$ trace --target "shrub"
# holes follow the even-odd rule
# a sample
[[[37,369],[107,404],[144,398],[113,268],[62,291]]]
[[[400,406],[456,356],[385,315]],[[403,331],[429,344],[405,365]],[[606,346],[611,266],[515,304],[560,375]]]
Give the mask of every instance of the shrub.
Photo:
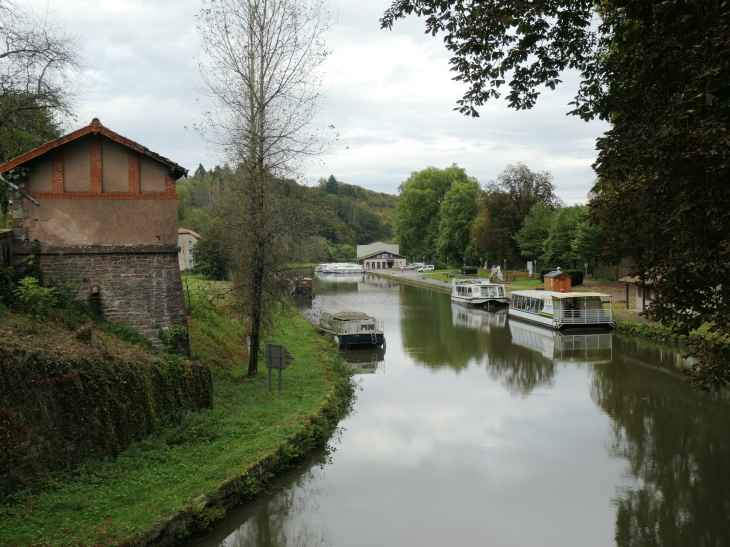
[[[564,272],[572,277],[572,286],[578,286],[583,284],[584,278],[584,271],[577,269],[573,270],[564,270]]]
[[[444,270],[448,268],[448,267],[445,263],[438,261],[434,261],[433,263],[435,271],[436,270]]]
[[[38,317],[44,315],[57,304],[55,288],[43,288],[35,277],[25,277],[18,282],[18,286],[14,291],[15,296],[19,298],[27,309],[33,316]]]
[[[478,272],[478,267],[466,266],[461,268],[461,274],[468,275],[476,275]]]
[[[548,267],[546,268],[542,268],[539,270],[540,280],[542,282],[544,282],[544,278],[545,274],[555,271],[558,268],[554,267]]]

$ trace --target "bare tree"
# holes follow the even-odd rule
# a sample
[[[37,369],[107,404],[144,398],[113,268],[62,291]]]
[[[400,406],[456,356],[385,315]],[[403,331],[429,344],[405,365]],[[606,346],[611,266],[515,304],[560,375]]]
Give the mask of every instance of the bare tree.
[[[332,23],[323,0],[205,0],[197,22],[204,53],[199,63],[200,74],[212,106],[206,113],[205,124],[196,127],[209,141],[218,145],[238,168],[235,179],[230,186],[230,204],[235,208],[229,212],[232,238],[241,261],[236,283],[240,301],[251,321],[250,336],[249,375],[256,375],[262,328],[269,324],[274,305],[282,291],[275,286],[282,282],[284,266],[291,255],[298,236],[309,235],[305,227],[309,222],[303,212],[310,211],[296,194],[299,190],[287,180],[298,176],[303,166],[329,148],[331,137],[327,128],[318,129],[313,123],[321,108],[322,90],[319,68],[327,56],[322,36]]]
[[[39,15],[29,9],[25,9],[12,0],[0,0],[0,120],[6,119],[10,114],[18,110],[49,110],[62,115],[71,115],[77,90],[78,76],[86,69],[76,37],[68,29],[49,18],[49,14]]]

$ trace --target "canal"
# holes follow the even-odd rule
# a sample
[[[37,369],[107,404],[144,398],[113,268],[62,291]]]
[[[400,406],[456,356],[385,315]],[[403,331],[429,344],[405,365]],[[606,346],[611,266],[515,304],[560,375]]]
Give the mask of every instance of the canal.
[[[360,385],[354,410],[328,445],[271,485],[266,494],[236,509],[208,535],[190,542],[195,547],[394,546],[643,546],[730,546],[730,408],[725,398],[694,392],[682,379],[683,360],[675,350],[613,333],[557,334],[507,318],[506,310],[474,310],[451,304],[448,294],[389,282],[370,276],[323,276],[315,279],[316,300],[303,306],[302,312],[313,317],[331,307],[357,308],[385,321],[386,351],[356,351],[348,354]]]

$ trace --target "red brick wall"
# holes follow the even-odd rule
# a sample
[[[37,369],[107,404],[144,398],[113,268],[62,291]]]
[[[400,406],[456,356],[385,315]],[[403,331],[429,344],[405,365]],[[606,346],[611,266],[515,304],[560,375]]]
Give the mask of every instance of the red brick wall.
[[[91,186],[91,194],[102,194],[102,168],[101,145],[100,137],[97,135],[90,135],[90,164]]]
[[[134,196],[138,196],[140,187],[140,179],[139,156],[133,152],[129,152],[127,158],[129,194]]]
[[[92,285],[98,284],[100,288],[101,308],[104,318],[112,322],[132,326],[159,347],[163,345],[158,336],[160,330],[168,331],[178,325],[187,326],[183,289],[179,267],[177,253],[138,253],[123,253],[41,255],[39,264],[44,276],[44,285],[60,287],[69,282],[73,285],[72,294],[75,299],[88,304]]]
[[[62,151],[57,151],[51,154],[52,172],[52,194],[64,194],[64,168],[63,155]]]

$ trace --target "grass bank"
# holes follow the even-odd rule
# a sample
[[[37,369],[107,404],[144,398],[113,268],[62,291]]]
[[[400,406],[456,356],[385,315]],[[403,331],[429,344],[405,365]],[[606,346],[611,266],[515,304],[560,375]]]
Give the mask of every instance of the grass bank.
[[[284,373],[284,391],[269,393],[266,373],[250,379],[243,368],[245,349],[241,344],[245,323],[232,317],[221,299],[215,304],[198,308],[190,319],[191,344],[196,357],[212,365],[214,398],[213,409],[185,416],[181,424],[140,441],[113,459],[83,462],[70,473],[42,491],[16,494],[11,503],[0,506],[0,546],[172,545],[221,518],[228,508],[261,492],[270,478],[288,468],[294,460],[328,439],[340,419],[347,413],[353,394],[351,375],[333,346],[315,333],[313,327],[297,315],[280,322],[276,342],[285,343],[297,359]]]

